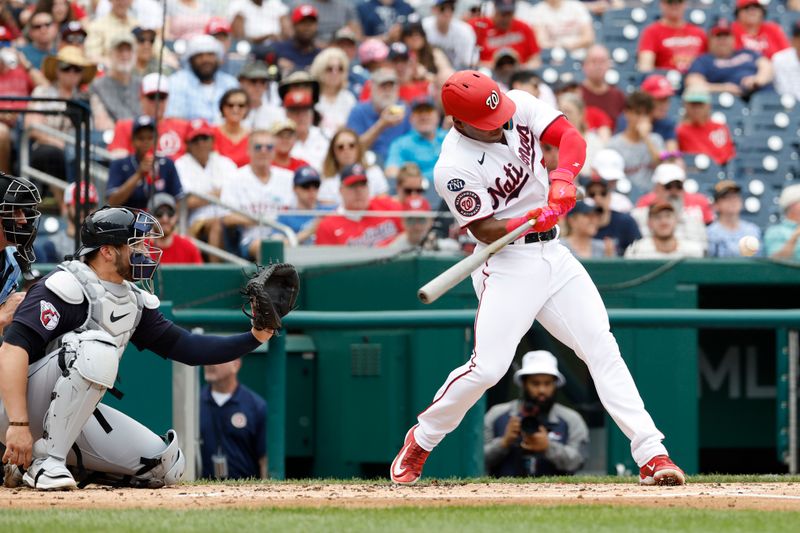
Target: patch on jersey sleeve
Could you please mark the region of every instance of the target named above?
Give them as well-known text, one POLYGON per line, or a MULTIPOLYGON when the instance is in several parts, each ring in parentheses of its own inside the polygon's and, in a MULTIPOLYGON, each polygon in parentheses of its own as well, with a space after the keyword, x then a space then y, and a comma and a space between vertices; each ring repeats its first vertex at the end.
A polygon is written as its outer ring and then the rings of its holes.
POLYGON ((455 207, 460 214, 465 217, 472 217, 480 211, 481 205, 481 199, 474 191, 463 191, 456 196, 455 203, 455 207))
POLYGON ((46 330, 51 331, 57 327, 60 319, 60 314, 50 302, 44 300, 40 300, 40 322, 46 330))
POLYGON ((447 182, 446 187, 448 191, 455 192, 461 191, 465 186, 465 180, 455 178, 447 182))

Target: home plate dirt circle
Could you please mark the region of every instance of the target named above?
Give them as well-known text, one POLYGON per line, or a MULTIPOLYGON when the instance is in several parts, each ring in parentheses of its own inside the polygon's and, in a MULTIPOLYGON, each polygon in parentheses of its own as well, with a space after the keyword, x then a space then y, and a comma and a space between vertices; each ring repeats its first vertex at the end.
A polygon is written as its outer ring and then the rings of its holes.
POLYGON ((725 508, 771 510, 800 510, 800 483, 725 483, 691 484, 681 487, 643 487, 633 484, 588 484, 438 483, 434 481, 419 486, 399 487, 382 484, 279 483, 228 485, 183 485, 156 490, 115 489, 91 487, 79 491, 46 493, 25 489, 0 489, 0 509, 93 508, 117 509, 150 508, 180 509, 250 507, 310 507, 379 508, 403 506, 449 506, 506 504, 521 505, 593 505, 671 506, 695 508, 725 508))

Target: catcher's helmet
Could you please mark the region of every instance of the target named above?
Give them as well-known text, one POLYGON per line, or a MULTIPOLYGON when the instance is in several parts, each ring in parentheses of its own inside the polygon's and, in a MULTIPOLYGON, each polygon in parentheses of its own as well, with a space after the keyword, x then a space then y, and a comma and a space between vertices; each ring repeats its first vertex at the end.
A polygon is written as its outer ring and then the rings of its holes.
POLYGON ((80 232, 81 246, 74 256, 80 257, 100 248, 104 245, 118 246, 127 244, 131 248, 130 253, 131 275, 134 280, 151 280, 160 261, 162 250, 152 245, 152 241, 163 236, 163 232, 159 223, 152 215, 144 211, 129 208, 105 206, 89 215, 82 224, 80 232))
POLYGON ((458 71, 450 76, 443 86, 441 95, 445 113, 480 130, 494 130, 501 127, 511 119, 516 109, 516 104, 501 91, 497 83, 489 77, 477 71, 472 70, 458 71))
POLYGON ((41 213, 36 208, 41 201, 40 193, 34 184, 25 178, 13 176, 0 172, 0 219, 5 237, 7 242, 16 246, 19 256, 27 263, 33 263, 35 259, 35 254, 33 250, 33 243, 38 230, 38 224, 41 213))

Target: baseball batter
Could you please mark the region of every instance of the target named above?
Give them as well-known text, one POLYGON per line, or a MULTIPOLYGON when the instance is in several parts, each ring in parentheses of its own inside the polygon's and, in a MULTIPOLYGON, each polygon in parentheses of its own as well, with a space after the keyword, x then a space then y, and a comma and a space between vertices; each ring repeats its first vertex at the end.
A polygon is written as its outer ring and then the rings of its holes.
POLYGON ((173 429, 162 439, 135 420, 99 402, 115 383, 120 358, 129 341, 140 350, 148 349, 164 357, 192 365, 225 363, 250 352, 271 337, 274 330, 253 328, 250 332, 226 337, 193 334, 174 325, 160 313, 158 297, 135 286, 134 281, 150 282, 159 264, 161 251, 150 243, 162 235, 158 221, 146 212, 131 209, 105 207, 89 215, 81 227, 82 246, 75 254, 80 260, 65 261, 33 287, 17 310, 0 351, 0 439, 6 447, 3 462, 20 468, 6 468, 6 486, 26 485, 41 490, 75 489, 78 481, 155 488, 174 483, 181 478, 186 463, 173 429))
POLYGON ((557 239, 557 219, 574 207, 577 195, 573 182, 585 160, 586 144, 577 130, 558 111, 525 92, 514 90, 505 95, 492 79, 476 71, 460 71, 451 76, 441 90, 445 112, 453 117, 454 127, 446 137, 434 173, 435 187, 461 226, 467 227, 478 242, 476 251, 531 220, 537 221, 528 233, 490 258, 471 276, 479 302, 474 325, 474 349, 469 360, 451 373, 428 408, 418 416, 418 423, 407 433, 404 444, 391 466, 391 478, 396 484, 415 484, 431 450, 456 427, 476 401, 508 371, 519 341, 535 320, 571 349, 587 364, 604 406, 631 442, 632 456, 640 467, 640 483, 647 485, 684 484, 684 474, 668 457, 661 434, 646 410, 609 327, 609 320, 600 295, 584 268, 557 239), (548 175, 542 164, 542 142, 559 148, 559 167, 548 175))

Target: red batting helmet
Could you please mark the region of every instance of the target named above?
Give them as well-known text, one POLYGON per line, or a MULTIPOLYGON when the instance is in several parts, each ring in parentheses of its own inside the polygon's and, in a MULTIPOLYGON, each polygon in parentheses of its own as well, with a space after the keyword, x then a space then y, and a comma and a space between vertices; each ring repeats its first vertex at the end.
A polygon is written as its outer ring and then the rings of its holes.
POLYGON ((496 82, 489 77, 477 71, 472 70, 458 71, 450 76, 443 86, 442 91, 442 102, 446 113, 480 130, 493 130, 499 128, 511 119, 516 110, 516 104, 502 92, 496 82))

